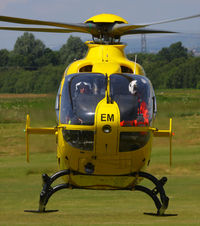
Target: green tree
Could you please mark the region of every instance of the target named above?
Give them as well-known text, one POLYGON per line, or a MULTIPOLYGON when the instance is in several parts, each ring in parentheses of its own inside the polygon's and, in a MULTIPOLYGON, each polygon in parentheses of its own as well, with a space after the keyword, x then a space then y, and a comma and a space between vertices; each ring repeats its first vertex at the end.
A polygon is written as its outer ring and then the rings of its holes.
POLYGON ((30 55, 30 54, 35 56, 36 57, 41 57, 43 55, 45 48, 45 46, 41 40, 36 40, 33 34, 31 33, 25 32, 22 36, 18 38, 14 46, 14 53, 18 55, 30 55))
POLYGON ((66 44, 63 45, 60 50, 60 57, 61 63, 69 65, 73 60, 77 59, 76 60, 83 58, 87 50, 87 47, 82 41, 79 37, 76 37, 70 36, 67 41, 66 44))
POLYGON ((158 56, 160 59, 161 60, 166 60, 168 62, 172 61, 171 60, 171 58, 169 48, 163 48, 159 51, 158 56))
POLYGON ((158 57, 163 60, 167 60, 169 62, 177 58, 183 57, 181 58, 187 58, 188 54, 187 48, 184 47, 181 42, 177 42, 172 44, 171 44, 169 48, 162 48, 161 51, 158 52, 158 57))
POLYGON ((9 59, 9 51, 5 49, 1 49, 3 50, 0 50, 0 66, 7 66, 9 59))
POLYGON ((59 64, 60 62, 59 58, 59 54, 58 51, 54 51, 49 48, 45 48, 44 53, 42 56, 42 57, 36 59, 36 64, 39 66, 43 66, 51 64, 54 65, 54 66, 59 64))
POLYGON ((15 44, 13 52, 11 58, 13 59, 10 61, 12 65, 22 66, 24 67, 28 66, 29 67, 33 67, 38 66, 37 62, 38 58, 40 58, 44 55, 45 47, 45 46, 42 41, 35 39, 34 35, 31 33, 25 32, 22 36, 18 38, 15 44))

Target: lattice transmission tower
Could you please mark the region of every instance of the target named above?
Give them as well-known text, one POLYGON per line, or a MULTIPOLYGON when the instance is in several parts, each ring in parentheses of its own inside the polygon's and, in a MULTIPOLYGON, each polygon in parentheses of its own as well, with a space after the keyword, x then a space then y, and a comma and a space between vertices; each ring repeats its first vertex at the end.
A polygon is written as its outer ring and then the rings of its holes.
POLYGON ((147 51, 146 37, 146 35, 145 34, 141 34, 141 51, 142 53, 146 53, 147 51))

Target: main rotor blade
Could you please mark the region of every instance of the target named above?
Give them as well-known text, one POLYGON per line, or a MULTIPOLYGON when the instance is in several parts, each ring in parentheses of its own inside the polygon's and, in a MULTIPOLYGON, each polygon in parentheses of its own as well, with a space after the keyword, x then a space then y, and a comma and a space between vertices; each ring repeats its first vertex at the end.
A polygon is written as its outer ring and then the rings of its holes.
MULTIPOLYGON (((79 32, 79 31, 71 29, 65 29, 49 28, 35 28, 19 27, 0 27, 0 30, 4 30, 17 31, 23 31, 38 32, 43 32, 58 33, 64 33, 79 32)), ((80 31, 83 33, 88 33, 86 32, 80 31)))
POLYGON ((66 28, 76 30, 79 32, 90 33, 96 32, 96 25, 91 23, 64 23, 48 21, 36 20, 21 18, 14 17, 0 16, 0 21, 14 23, 22 24, 37 25, 41 25, 50 26, 66 28))
POLYGON ((136 25, 119 24, 114 25, 112 30, 112 34, 115 35, 122 35, 126 32, 130 30, 133 30, 138 28, 142 28, 153 25, 163 24, 167 23, 180 21, 200 17, 200 14, 196 14, 196 15, 185 17, 173 19, 160 21, 156 22, 140 24, 136 25))
POLYGON ((136 34, 147 34, 162 33, 178 33, 180 32, 169 31, 163 30, 159 30, 147 29, 143 28, 145 29, 137 29, 129 30, 123 33, 123 35, 136 34))
POLYGON ((158 22, 154 22, 146 24, 140 24, 146 26, 161 24, 167 23, 180 21, 185 20, 191 19, 194 18, 200 17, 200 14, 196 14, 196 15, 185 17, 178 18, 167 20, 160 21, 158 22))

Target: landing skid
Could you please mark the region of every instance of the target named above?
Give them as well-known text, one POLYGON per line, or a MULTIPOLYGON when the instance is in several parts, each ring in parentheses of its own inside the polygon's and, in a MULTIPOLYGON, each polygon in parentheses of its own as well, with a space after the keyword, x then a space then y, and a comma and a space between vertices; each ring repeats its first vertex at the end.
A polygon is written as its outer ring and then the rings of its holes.
POLYGON ((46 206, 50 197, 56 192, 62 189, 64 189, 69 188, 69 184, 60 184, 54 187, 51 187, 51 185, 54 181, 60 177, 65 175, 69 175, 70 173, 70 171, 68 170, 64 170, 56 173, 50 177, 46 174, 44 174, 42 175, 43 183, 43 188, 40 194, 39 206, 38 210, 24 210, 24 212, 41 213, 57 212, 59 210, 46 210, 46 206))
MULTIPOLYGON (((163 216, 167 216, 164 211, 168 208, 169 199, 166 195, 163 187, 166 182, 168 178, 164 177, 159 180, 157 178, 150 174, 145 172, 137 172, 129 175, 124 175, 127 176, 142 177, 146 179, 151 181, 155 186, 155 188, 151 190, 149 188, 139 185, 135 185, 134 187, 130 187, 119 189, 117 190, 136 190, 141 191, 145 193, 150 196, 153 200, 157 209, 157 213, 153 214, 154 213, 144 213, 150 215, 163 216), (160 198, 158 196, 159 194, 160 198)), ((50 177, 46 174, 42 174, 43 184, 43 188, 40 194, 39 206, 38 210, 25 210, 25 212, 42 213, 55 212, 59 210, 46 210, 46 206, 50 197, 56 192, 62 189, 73 188, 81 188, 79 187, 72 186, 68 183, 64 184, 60 184, 54 187, 51 186, 54 181, 60 177, 70 174, 70 170, 63 170, 56 173, 50 177)))
MULTIPOLYGON (((167 179, 168 178, 164 177, 159 180, 157 178, 150 174, 145 172, 140 172, 133 174, 136 176, 142 177, 151 181, 155 186, 155 188, 151 190, 149 188, 139 185, 137 185, 133 188, 136 190, 141 191, 145 193, 150 196, 153 200, 157 209, 157 213, 155 215, 160 216, 163 215, 164 215, 165 210, 168 208, 169 200, 165 193, 164 187, 163 187, 167 181, 167 179), (160 199, 159 200, 158 194, 160 195, 160 199)), ((155 214, 148 214, 150 215, 154 215, 155 214)), ((149 213, 144 213, 147 214, 149 213)))

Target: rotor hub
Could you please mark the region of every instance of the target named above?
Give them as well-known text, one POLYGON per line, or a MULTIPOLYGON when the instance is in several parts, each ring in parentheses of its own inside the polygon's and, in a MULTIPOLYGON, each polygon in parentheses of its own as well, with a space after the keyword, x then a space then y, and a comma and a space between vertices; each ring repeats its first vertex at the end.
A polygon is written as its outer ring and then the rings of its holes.
POLYGON ((128 22, 126 20, 119 16, 112 14, 100 14, 95 16, 94 16, 85 21, 85 23, 92 23, 90 22, 95 23, 124 23, 128 24, 128 22))
POLYGON ((113 27, 117 24, 128 24, 128 22, 126 20, 119 16, 112 14, 101 14, 94 16, 85 21, 86 24, 95 24, 97 29, 90 33, 92 34, 94 43, 109 44, 119 44, 120 42, 120 35, 116 34, 118 35, 113 34, 113 27))

